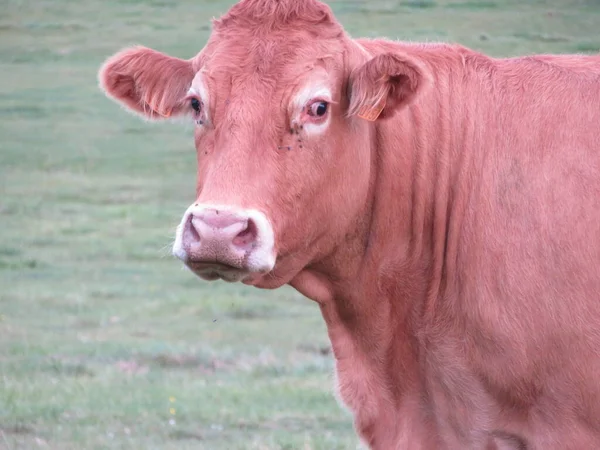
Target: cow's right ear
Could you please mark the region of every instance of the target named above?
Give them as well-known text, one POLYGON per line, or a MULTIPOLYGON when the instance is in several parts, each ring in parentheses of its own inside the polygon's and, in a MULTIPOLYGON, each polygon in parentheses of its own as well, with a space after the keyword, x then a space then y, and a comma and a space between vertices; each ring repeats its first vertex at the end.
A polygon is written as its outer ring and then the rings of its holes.
POLYGON ((353 71, 350 77, 350 102, 348 116, 356 115, 364 119, 371 121, 388 118, 395 112, 409 105, 427 87, 431 84, 432 76, 426 67, 414 57, 394 52, 377 55, 353 71))
POLYGON ((173 116, 183 111, 184 107, 183 101, 194 77, 194 72, 191 60, 182 60, 145 47, 133 47, 121 51, 106 60, 100 69, 98 76, 100 86, 108 97, 116 100, 138 114, 150 119, 155 119, 173 116))

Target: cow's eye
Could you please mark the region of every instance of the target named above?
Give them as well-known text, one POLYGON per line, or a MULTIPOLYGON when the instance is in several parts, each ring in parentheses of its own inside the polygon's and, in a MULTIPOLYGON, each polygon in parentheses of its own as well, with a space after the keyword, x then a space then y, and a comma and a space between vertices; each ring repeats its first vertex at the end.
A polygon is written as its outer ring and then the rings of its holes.
POLYGON ((202 103, 196 98, 192 98, 190 103, 193 110, 198 113, 200 112, 202 105, 202 103))
POLYGON ((322 117, 327 113, 328 109, 328 103, 324 101, 318 101, 313 103, 309 106, 308 113, 309 115, 315 117, 322 117))

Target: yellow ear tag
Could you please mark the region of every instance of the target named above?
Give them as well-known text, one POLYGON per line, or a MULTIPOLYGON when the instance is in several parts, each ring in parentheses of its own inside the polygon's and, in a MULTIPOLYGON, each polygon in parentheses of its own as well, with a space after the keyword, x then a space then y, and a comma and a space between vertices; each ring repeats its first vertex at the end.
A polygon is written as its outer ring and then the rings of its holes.
POLYGON ((373 122, 379 117, 386 105, 386 98, 382 98, 376 105, 371 107, 367 106, 363 106, 358 113, 358 117, 373 122))

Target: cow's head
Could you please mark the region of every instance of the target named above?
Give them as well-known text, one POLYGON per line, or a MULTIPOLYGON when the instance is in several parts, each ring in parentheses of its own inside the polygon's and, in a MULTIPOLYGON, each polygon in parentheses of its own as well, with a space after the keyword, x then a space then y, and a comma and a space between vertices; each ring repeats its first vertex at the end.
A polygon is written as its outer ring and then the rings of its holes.
POLYGON ((342 246, 365 211, 377 157, 373 144, 377 139, 370 121, 386 117, 410 102, 424 84, 426 77, 419 62, 407 56, 385 53, 374 56, 350 38, 334 18, 329 7, 315 0, 243 0, 213 24, 213 33, 203 50, 191 60, 178 59, 144 47, 127 48, 107 60, 100 72, 100 84, 107 94, 132 110, 152 120, 184 115, 194 122, 198 169, 196 199, 184 214, 177 231, 173 252, 199 276, 208 280, 223 279, 272 288, 287 283, 306 266, 342 246))

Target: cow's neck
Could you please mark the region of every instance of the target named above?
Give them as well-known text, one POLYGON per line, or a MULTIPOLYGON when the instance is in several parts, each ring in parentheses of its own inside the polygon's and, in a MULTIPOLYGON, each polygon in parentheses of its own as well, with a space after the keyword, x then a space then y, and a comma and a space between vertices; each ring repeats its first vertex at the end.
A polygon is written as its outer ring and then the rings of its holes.
MULTIPOLYGON (((302 273, 292 284, 301 292, 319 302, 335 355, 340 397, 355 414, 357 428, 373 448, 395 448, 400 439, 410 439, 411 433, 427 434, 426 430, 417 430, 420 424, 428 423, 424 418, 403 417, 402 411, 408 404, 418 402, 424 387, 419 385, 421 365, 417 330, 433 311, 439 298, 443 298, 449 268, 447 262, 456 252, 453 226, 460 218, 460 209, 452 205, 451 188, 462 182, 451 159, 462 144, 443 134, 459 125, 450 122, 448 95, 438 93, 389 120, 373 128, 373 145, 377 148, 373 162, 373 191, 364 212, 372 220, 355 232, 357 243, 343 245, 327 260, 302 273)), ((431 449, 438 444, 431 442, 431 449)))

